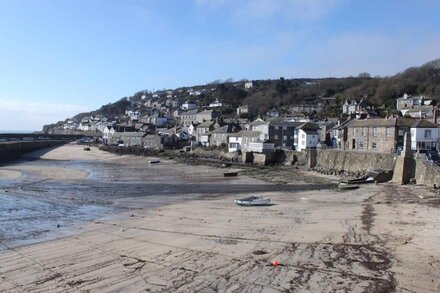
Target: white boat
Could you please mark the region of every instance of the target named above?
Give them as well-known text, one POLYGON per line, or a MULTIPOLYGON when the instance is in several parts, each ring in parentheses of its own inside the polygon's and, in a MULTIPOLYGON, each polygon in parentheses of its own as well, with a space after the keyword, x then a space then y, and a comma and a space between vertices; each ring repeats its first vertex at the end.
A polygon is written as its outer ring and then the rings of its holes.
POLYGON ((253 195, 253 196, 245 198, 240 199, 236 199, 235 198, 234 203, 241 206, 260 206, 269 205, 270 203, 270 198, 263 198, 262 196, 258 195, 253 195))
POLYGON ((155 164, 160 163, 160 160, 156 159, 157 160, 149 160, 149 164, 155 164))

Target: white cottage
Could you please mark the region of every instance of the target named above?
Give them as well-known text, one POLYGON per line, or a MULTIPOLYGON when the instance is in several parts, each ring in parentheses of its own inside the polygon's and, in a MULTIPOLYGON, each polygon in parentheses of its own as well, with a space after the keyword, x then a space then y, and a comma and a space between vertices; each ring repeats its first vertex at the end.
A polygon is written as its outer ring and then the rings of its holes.
POLYGON ((424 151, 437 149, 437 147, 440 137, 439 128, 433 123, 427 120, 421 119, 412 125, 410 129, 411 133, 411 149, 415 151, 424 151))
POLYGON ((319 137, 318 128, 315 124, 308 122, 297 127, 298 131, 296 140, 298 141, 294 148, 298 151, 301 151, 305 149, 316 148, 318 144, 319 140, 319 137))

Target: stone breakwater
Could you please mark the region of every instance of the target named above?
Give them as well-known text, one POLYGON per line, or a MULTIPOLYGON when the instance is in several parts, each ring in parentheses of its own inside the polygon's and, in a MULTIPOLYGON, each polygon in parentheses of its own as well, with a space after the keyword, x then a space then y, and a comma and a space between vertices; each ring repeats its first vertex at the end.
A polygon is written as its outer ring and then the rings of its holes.
POLYGON ((18 159, 21 155, 35 151, 40 149, 53 147, 55 146, 59 146, 65 143, 65 141, 59 140, 48 140, 44 141, 24 141, 8 142, 0 143, 0 162, 8 161, 18 159))

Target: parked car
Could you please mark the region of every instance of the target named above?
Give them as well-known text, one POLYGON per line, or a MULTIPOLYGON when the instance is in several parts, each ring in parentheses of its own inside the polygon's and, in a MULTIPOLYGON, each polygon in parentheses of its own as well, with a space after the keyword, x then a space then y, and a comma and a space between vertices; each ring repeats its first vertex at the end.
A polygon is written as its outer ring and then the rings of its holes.
POLYGON ((426 158, 430 163, 440 165, 440 157, 437 151, 433 150, 426 152, 426 158))

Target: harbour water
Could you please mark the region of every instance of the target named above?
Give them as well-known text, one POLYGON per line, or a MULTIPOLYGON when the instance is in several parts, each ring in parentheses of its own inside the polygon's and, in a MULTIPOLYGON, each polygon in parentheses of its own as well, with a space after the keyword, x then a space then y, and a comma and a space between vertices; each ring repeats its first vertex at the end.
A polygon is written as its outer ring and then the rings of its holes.
POLYGON ((227 195, 231 197, 231 204, 234 197, 245 196, 252 192, 266 192, 290 190, 319 189, 324 186, 274 185, 244 177, 224 178, 223 170, 204 166, 189 166, 162 159, 160 164, 148 164, 149 158, 130 156, 118 156, 100 151, 95 148, 88 152, 83 151, 82 146, 70 144, 51 151, 49 156, 28 156, 16 162, 0 167, 0 244, 0 250, 49 240, 73 233, 81 226, 97 218, 106 216, 113 217, 123 211, 135 211, 139 209, 151 209, 164 205, 194 199, 227 195), (22 175, 14 177, 3 176, 12 172, 22 175))

